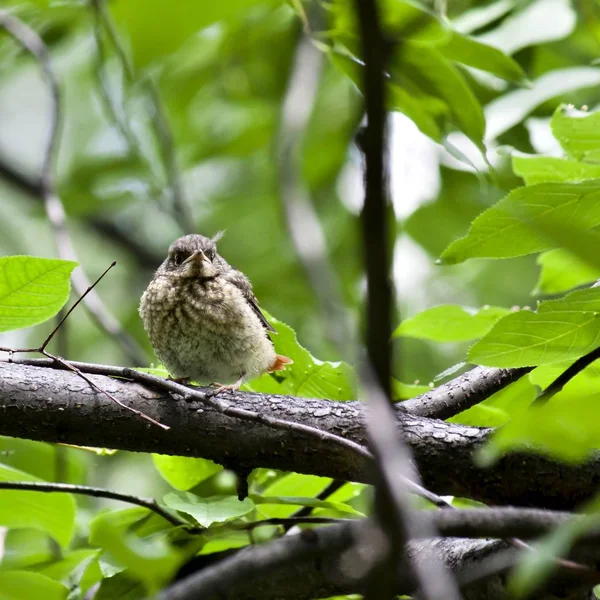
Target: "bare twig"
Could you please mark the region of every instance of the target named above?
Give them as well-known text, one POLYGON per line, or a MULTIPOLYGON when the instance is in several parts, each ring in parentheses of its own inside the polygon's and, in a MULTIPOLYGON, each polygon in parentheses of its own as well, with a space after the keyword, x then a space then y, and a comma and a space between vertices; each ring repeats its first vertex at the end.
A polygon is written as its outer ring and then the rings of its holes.
POLYGON ((561 391, 566 384, 588 366, 600 358, 600 346, 587 354, 579 358, 549 385, 534 402, 533 405, 540 405, 547 402, 557 393, 561 391))
POLYGON ((67 312, 39 347, 31 348, 20 348, 0 347, 0 351, 7 352, 11 358, 16 353, 25 353, 38 352, 65 368, 75 373, 92 387, 123 408, 130 411, 153 424, 167 430, 170 428, 142 412, 134 408, 127 406, 111 394, 97 385, 76 366, 71 362, 63 358, 53 355, 46 350, 47 346, 73 311, 101 280, 116 263, 114 260, 109 267, 97 278, 95 282, 88 287, 67 312))
POLYGON ((162 517, 170 523, 179 527, 183 527, 187 530, 192 531, 200 528, 196 528, 186 520, 179 518, 176 514, 161 506, 153 499, 147 499, 127 494, 116 492, 102 488, 61 483, 30 482, 16 481, 0 481, 0 490, 22 490, 49 493, 69 493, 107 499, 116 500, 140 506, 146 508, 162 517))
POLYGON ((306 128, 318 89, 324 54, 305 38, 300 38, 281 113, 279 138, 277 146, 277 155, 279 159, 279 178, 281 185, 280 193, 287 227, 293 244, 311 284, 312 288, 321 308, 322 322, 329 337, 343 356, 353 360, 352 352, 355 344, 350 335, 351 328, 348 313, 343 300, 339 278, 329 259, 325 235, 305 184, 301 180, 296 159, 302 136, 306 128))
MULTIPOLYGON (((59 256, 64 259, 77 260, 68 230, 64 208, 54 189, 52 169, 55 149, 57 145, 61 114, 60 92, 57 78, 53 70, 47 48, 37 33, 13 15, 4 10, 0 10, 0 26, 10 33, 20 45, 28 51, 38 62, 49 87, 51 102, 51 114, 49 134, 40 175, 40 190, 48 218, 54 234, 59 256)), ((109 313, 97 294, 93 292, 87 296, 85 305, 94 320, 107 334, 118 339, 130 358, 138 365, 146 362, 145 356, 137 344, 121 327, 114 317, 109 313)), ((73 285, 80 295, 90 286, 90 282, 80 266, 72 275, 73 285)))

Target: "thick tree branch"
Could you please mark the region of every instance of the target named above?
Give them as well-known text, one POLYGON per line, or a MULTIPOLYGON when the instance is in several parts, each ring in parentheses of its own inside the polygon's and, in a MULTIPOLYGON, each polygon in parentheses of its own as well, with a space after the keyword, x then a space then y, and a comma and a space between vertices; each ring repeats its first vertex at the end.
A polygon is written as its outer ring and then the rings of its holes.
MULTIPOLYGON (((0 434, 38 440, 208 458, 235 468, 268 467, 353 481, 370 481, 367 460, 343 448, 300 432, 293 434, 258 423, 251 423, 230 417, 198 401, 188 402, 169 394, 151 391, 141 385, 103 376, 89 376, 99 385, 127 404, 172 427, 170 431, 158 430, 128 411, 123 410, 72 373, 20 364, 0 363, 0 434)), ((589 499, 600 485, 600 454, 594 455, 587 463, 575 466, 562 464, 545 457, 527 453, 511 454, 485 470, 473 463, 473 455, 487 439, 492 430, 465 426, 412 416, 397 409, 396 416, 415 459, 425 486, 439 494, 469 497, 491 504, 507 504, 570 510, 589 499)), ((322 429, 363 445, 367 443, 361 405, 355 402, 343 402, 237 392, 223 395, 223 400, 232 406, 322 429)), ((47 364, 51 361, 36 360, 35 364, 47 364)))
MULTIPOLYGON (((286 536, 270 543, 245 548, 233 556, 188 577, 163 591, 156 600, 187 600, 220 598, 254 600, 282 599, 294 600, 360 592, 363 586, 365 556, 359 553, 357 542, 368 536, 374 525, 369 519, 306 531, 296 536, 286 536)), ((473 582, 465 588, 465 598, 476 600, 506 600, 511 597, 502 574, 516 562, 522 553, 501 541, 440 539, 412 542, 408 548, 413 561, 427 564, 432 553, 443 557, 444 564, 461 582, 473 582)), ((598 575, 592 570, 576 575, 565 572, 554 578, 536 598, 550 598, 558 594, 564 598, 580 598, 594 583, 598 575)), ((499 531, 495 524, 498 515, 504 523, 506 531, 527 533, 527 528, 520 527, 526 512, 531 519, 530 535, 548 530, 549 520, 541 511, 514 511, 506 510, 490 511, 488 524, 491 532, 499 531)), ((446 535, 472 533, 468 519, 478 519, 478 510, 420 512, 414 517, 428 520, 446 535)), ((397 570, 396 589, 398 594, 409 594, 414 592, 416 582, 404 564, 397 570)), ((554 524, 566 521, 569 516, 556 514, 554 524)), ((486 528, 480 518, 481 533, 486 528)), ((586 556, 598 556, 596 551, 586 556)))

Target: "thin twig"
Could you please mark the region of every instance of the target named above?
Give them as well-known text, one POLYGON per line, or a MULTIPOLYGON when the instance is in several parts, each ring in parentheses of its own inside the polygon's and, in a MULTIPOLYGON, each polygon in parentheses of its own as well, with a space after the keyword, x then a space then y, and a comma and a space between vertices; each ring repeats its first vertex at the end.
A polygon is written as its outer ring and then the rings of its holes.
POLYGON ((108 272, 111 269, 116 265, 116 261, 113 261, 105 270, 85 291, 67 311, 39 348, 40 353, 44 351, 57 332, 61 327, 72 312, 81 302, 86 297, 108 272))
POLYGON ((111 394, 97 385, 78 368, 74 363, 63 358, 53 355, 46 350, 47 346, 73 311, 101 280, 116 263, 114 260, 109 267, 98 277, 94 283, 90 285, 71 307, 52 331, 40 346, 35 348, 20 348, 0 347, 0 351, 8 352, 10 359, 16 353, 29 353, 36 352, 42 354, 64 368, 73 372, 95 389, 123 408, 130 411, 151 423, 160 427, 165 430, 171 429, 168 426, 161 423, 137 409, 127 406, 111 394))
POLYGON ((538 406, 547 402, 557 393, 560 392, 567 383, 587 367, 600 358, 600 346, 587 354, 579 358, 550 384, 547 387, 534 402, 532 405, 538 406))
POLYGON ((172 524, 179 527, 183 527, 189 530, 197 529, 187 521, 178 517, 176 514, 172 513, 160 505, 153 499, 147 499, 127 494, 116 492, 102 488, 80 485, 57 483, 10 481, 0 481, 0 490, 22 490, 49 493, 68 493, 115 500, 144 507, 159 515, 172 524))
MULTIPOLYGON (((60 91, 58 81, 51 64, 49 53, 44 43, 37 33, 13 15, 4 10, 0 10, 0 26, 13 36, 16 41, 36 59, 47 82, 51 100, 51 115, 49 133, 40 174, 40 189, 48 219, 53 231, 59 256, 63 259, 78 261, 69 235, 64 208, 60 199, 55 192, 53 178, 53 165, 54 153, 58 142, 61 113, 60 91)), ((93 293, 86 297, 85 305, 94 320, 107 334, 118 339, 131 360, 138 364, 144 364, 146 360, 143 352, 134 340, 123 330, 118 322, 108 311, 97 294, 93 293)), ((89 287, 90 283, 83 269, 79 267, 72 275, 73 287, 81 294, 89 287)))

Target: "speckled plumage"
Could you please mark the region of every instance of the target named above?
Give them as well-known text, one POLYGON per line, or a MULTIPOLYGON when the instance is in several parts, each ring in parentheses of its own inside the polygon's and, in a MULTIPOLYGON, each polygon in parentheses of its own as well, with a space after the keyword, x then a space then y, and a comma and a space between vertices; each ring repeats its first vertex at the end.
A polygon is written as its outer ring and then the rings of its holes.
POLYGON ((282 368, 281 359, 288 360, 276 354, 267 330, 274 331, 261 313, 248 280, 242 273, 232 268, 216 251, 215 241, 200 235, 187 235, 171 244, 167 258, 160 266, 142 297, 139 310, 145 328, 158 358, 175 378, 189 378, 202 384, 217 382, 225 384, 243 379, 250 379, 266 371, 282 368))

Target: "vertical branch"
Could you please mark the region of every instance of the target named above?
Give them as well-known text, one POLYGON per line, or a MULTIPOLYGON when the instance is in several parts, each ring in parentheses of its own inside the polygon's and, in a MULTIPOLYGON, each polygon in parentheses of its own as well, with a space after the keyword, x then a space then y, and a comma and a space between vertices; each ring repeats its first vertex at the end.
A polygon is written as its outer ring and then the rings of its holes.
POLYGON ((355 0, 362 43, 364 66, 364 93, 367 124, 360 137, 359 142, 365 158, 365 201, 361 216, 361 222, 367 282, 366 348, 369 362, 373 367, 378 383, 387 396, 391 397, 391 373, 390 344, 392 301, 393 296, 390 278, 391 257, 388 242, 387 216, 388 200, 385 161, 386 133, 386 118, 384 68, 387 58, 387 48, 380 29, 376 3, 372 0, 355 0))
POLYGON ((391 403, 391 349, 390 342, 393 293, 390 279, 391 263, 388 241, 388 199, 385 158, 386 129, 385 70, 389 51, 381 29, 376 0, 355 0, 363 54, 364 70, 363 86, 367 124, 359 141, 365 158, 365 200, 361 218, 367 285, 366 342, 368 361, 363 373, 362 382, 367 401, 367 427, 374 456, 377 479, 375 509, 384 539, 378 546, 388 546, 383 552, 384 556, 372 569, 366 583, 366 600, 395 598, 397 566, 404 562, 410 562, 418 585, 418 595, 428 600, 460 600, 460 595, 456 582, 445 569, 440 558, 433 553, 429 561, 411 561, 406 551, 406 543, 421 536, 434 537, 436 533, 433 527, 420 525, 412 518, 406 480, 419 484, 419 474, 413 466, 411 453, 396 428, 391 403))
MULTIPOLYGON (((5 29, 14 39, 36 59, 49 88, 51 103, 51 113, 48 138, 42 164, 40 178, 40 192, 43 199, 47 216, 54 234, 56 246, 60 257, 67 260, 77 260, 67 226, 66 214, 62 202, 55 192, 53 177, 53 160, 57 145, 61 114, 60 90, 57 78, 52 68, 49 53, 42 39, 29 27, 6 11, 0 9, 0 27, 5 29)), ((85 298, 85 306, 96 323, 110 336, 116 338, 131 360, 138 365, 147 363, 145 354, 133 339, 121 327, 117 320, 108 311, 94 290, 85 298)), ((74 288, 81 295, 91 284, 81 266, 73 272, 72 279, 74 288)))

